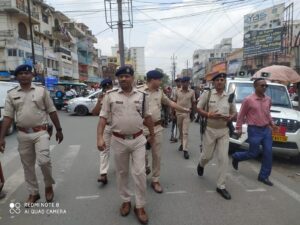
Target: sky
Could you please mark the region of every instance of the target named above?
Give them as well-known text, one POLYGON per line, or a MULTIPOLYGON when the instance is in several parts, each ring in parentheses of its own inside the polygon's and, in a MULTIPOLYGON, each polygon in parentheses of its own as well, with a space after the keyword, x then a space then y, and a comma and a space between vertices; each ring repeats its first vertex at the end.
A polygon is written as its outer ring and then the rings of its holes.
MULTIPOLYGON (((179 74, 183 68, 191 67, 193 63, 192 59, 193 53, 196 49, 208 49, 219 43, 224 38, 232 38, 233 48, 239 48, 243 46, 243 16, 250 13, 282 3, 287 6, 294 1, 294 19, 300 20, 300 0, 193 0, 132 0, 133 27, 124 30, 124 42, 127 47, 145 47, 145 53, 146 71, 157 68, 163 69, 165 73, 171 74, 171 58, 175 55, 176 65, 176 72, 179 74)), ((95 46, 101 50, 103 55, 111 55, 111 46, 118 44, 118 34, 116 29, 110 29, 106 22, 104 0, 46 0, 45 2, 54 7, 55 10, 63 12, 70 18, 77 22, 83 22, 90 28, 99 41, 95 46)), ((117 11, 113 10, 112 17, 115 21, 117 11)), ((124 14, 124 18, 127 19, 127 14, 124 14)), ((117 0, 111 0, 113 3, 117 0)))

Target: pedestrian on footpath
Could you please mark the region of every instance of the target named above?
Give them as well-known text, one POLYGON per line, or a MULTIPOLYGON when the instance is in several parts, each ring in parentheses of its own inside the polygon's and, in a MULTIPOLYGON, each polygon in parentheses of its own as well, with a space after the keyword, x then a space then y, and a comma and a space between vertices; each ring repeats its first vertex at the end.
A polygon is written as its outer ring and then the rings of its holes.
MULTIPOLYGON (((151 186, 156 193, 162 193, 163 189, 159 181, 160 176, 161 156, 162 139, 163 135, 162 133, 163 131, 161 116, 162 106, 170 107, 184 113, 189 113, 191 109, 182 107, 172 101, 168 98, 160 87, 162 82, 163 74, 157 70, 152 70, 146 73, 147 82, 140 90, 148 94, 149 98, 149 109, 153 119, 154 123, 154 128, 155 140, 154 145, 151 146, 152 160, 152 181, 151 186)), ((150 167, 149 164, 148 155, 146 152, 146 172, 150 167)), ((147 138, 149 131, 146 126, 144 129, 144 133, 147 138)))
POLYGON ((218 175, 216 192, 229 201, 231 199, 231 195, 226 189, 225 182, 229 158, 228 154, 229 144, 229 129, 226 124, 236 116, 236 106, 234 101, 229 100, 231 94, 225 93, 226 77, 226 73, 219 73, 212 77, 214 89, 203 93, 200 97, 197 107, 198 112, 201 114, 202 119, 206 119, 206 127, 204 128, 203 145, 202 143, 203 148, 201 153, 197 171, 199 176, 203 176, 204 168, 213 157, 214 153, 216 152, 218 160, 218 175))
POLYGON ((17 129, 18 149, 24 170, 26 184, 29 192, 29 196, 26 202, 25 206, 30 206, 30 204, 35 202, 40 199, 39 188, 35 170, 36 160, 40 167, 44 178, 45 186, 45 197, 47 202, 52 202, 54 195, 53 188, 52 186, 55 182, 52 176, 52 168, 49 149, 50 135, 48 119, 48 114, 56 129, 56 139, 60 144, 63 139, 63 133, 55 107, 49 93, 45 87, 32 84, 33 75, 31 66, 25 64, 17 67, 15 71, 15 75, 20 85, 7 92, 8 93, 6 99, 4 111, 4 118, 2 124, 0 138, 0 146, 4 151, 5 145, 5 134, 15 119, 17 129))
MULTIPOLYGON (((108 181, 107 177, 107 173, 109 168, 110 145, 111 135, 111 115, 107 118, 107 123, 105 127, 104 134, 104 138, 106 145, 106 149, 102 151, 101 150, 99 154, 100 156, 100 166, 99 170, 100 172, 97 181, 103 183, 101 184, 106 185, 108 181)), ((104 79, 101 83, 102 91, 102 93, 100 93, 98 98, 97 103, 92 112, 93 115, 100 115, 103 99, 106 93, 107 92, 113 88, 113 84, 112 80, 108 79, 104 79)))
POLYGON ((242 103, 240 111, 238 115, 236 126, 237 135, 240 137, 242 134, 242 125, 244 122, 248 125, 247 129, 249 145, 249 150, 242 152, 237 152, 232 155, 232 164, 234 169, 238 170, 238 166, 239 162, 255 158, 260 154, 260 146, 261 144, 263 149, 262 154, 262 163, 260 171, 257 180, 267 185, 271 186, 274 184, 268 179, 271 173, 272 167, 272 129, 276 129, 276 126, 275 126, 271 116, 270 110, 272 102, 270 97, 265 95, 268 86, 264 78, 258 78, 253 83, 255 91, 252 95, 246 97, 242 103))
POLYGON ((149 128, 149 141, 152 146, 154 143, 154 126, 149 108, 149 103, 147 94, 134 88, 134 72, 131 67, 125 66, 119 68, 116 73, 119 82, 120 88, 108 92, 104 98, 97 130, 97 145, 99 150, 103 151, 107 148, 104 136, 104 131, 110 114, 112 119, 111 128, 112 133, 111 142, 111 148, 114 154, 117 182, 119 193, 123 202, 120 209, 120 214, 125 217, 130 213, 131 207, 131 198, 132 194, 129 188, 129 166, 131 163, 131 173, 134 181, 135 197, 135 204, 134 211, 137 218, 142 224, 148 223, 148 217, 144 208, 146 203, 146 183, 145 160, 145 149, 146 139, 143 133, 143 124, 149 128))
MULTIPOLYGON (((177 122, 176 112, 177 111, 173 110, 171 112, 172 123, 171 130, 171 135, 170 142, 173 143, 177 142, 178 141, 177 136, 177 129, 178 131, 177 122)), ((181 79, 179 78, 177 78, 173 81, 175 81, 176 87, 175 87, 172 89, 171 98, 172 101, 175 101, 175 96, 178 90, 179 91, 181 88, 181 79)))
MULTIPOLYGON (((181 80, 181 89, 178 89, 175 95, 174 101, 180 106, 186 108, 190 109, 192 112, 195 107, 195 102, 196 102, 194 89, 193 90, 189 88, 189 84, 190 78, 188 77, 183 77, 181 80)), ((183 151, 183 155, 185 159, 189 159, 188 144, 188 138, 190 119, 190 113, 188 113, 176 110, 177 124, 179 131, 181 144, 178 150, 183 151)))

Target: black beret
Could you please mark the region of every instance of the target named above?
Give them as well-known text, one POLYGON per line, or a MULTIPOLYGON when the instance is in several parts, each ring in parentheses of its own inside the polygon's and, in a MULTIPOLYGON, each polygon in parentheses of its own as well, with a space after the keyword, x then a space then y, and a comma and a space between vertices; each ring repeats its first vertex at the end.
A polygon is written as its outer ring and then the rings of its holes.
POLYGON ((101 81, 101 85, 102 87, 106 87, 112 85, 112 80, 108 79, 105 79, 101 81))
POLYGON ((218 73, 214 75, 213 75, 212 79, 213 81, 217 79, 218 78, 226 78, 227 76, 227 74, 225 73, 218 73))
POLYGON ((154 79, 161 79, 163 76, 163 74, 157 70, 150 70, 152 71, 148 71, 146 75, 149 80, 149 78, 154 79))
POLYGON ((128 74, 132 76, 134 75, 134 71, 131 67, 127 66, 121 66, 123 67, 119 67, 119 68, 116 72, 115 76, 118 76, 122 74, 128 74))
POLYGON ((19 75, 17 74, 23 71, 33 72, 32 71, 32 66, 27 64, 21 64, 23 65, 19 65, 15 70, 15 75, 19 75))
POLYGON ((181 77, 181 82, 189 82, 190 81, 190 77, 186 76, 182 78, 181 77))

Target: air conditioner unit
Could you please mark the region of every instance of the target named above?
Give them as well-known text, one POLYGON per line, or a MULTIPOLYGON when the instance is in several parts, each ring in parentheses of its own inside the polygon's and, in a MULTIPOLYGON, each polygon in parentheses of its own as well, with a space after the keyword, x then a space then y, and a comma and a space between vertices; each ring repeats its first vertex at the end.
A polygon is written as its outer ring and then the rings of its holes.
POLYGON ((39 31, 39 25, 34 25, 34 31, 39 31))
POLYGON ((50 31, 49 30, 45 30, 44 33, 46 35, 50 35, 50 31))

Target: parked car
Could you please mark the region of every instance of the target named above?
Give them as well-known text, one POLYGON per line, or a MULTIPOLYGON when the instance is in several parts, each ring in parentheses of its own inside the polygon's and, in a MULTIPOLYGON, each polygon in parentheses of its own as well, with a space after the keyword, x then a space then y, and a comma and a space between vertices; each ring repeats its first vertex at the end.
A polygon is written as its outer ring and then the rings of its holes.
POLYGON ((84 116, 89 114, 95 106, 97 102, 97 100, 100 94, 102 94, 102 89, 100 90, 95 92, 91 94, 86 97, 80 97, 74 98, 68 101, 67 106, 67 112, 72 113, 74 113, 79 116, 84 116))
MULTIPOLYGON (((275 154, 287 156, 300 156, 300 111, 294 110, 287 90, 286 86, 280 84, 268 82, 268 88, 266 92, 266 95, 270 96, 272 100, 271 113, 273 120, 277 126, 281 126, 286 128, 286 132, 285 137, 279 138, 273 135, 273 151, 275 154)), ((254 92, 253 81, 245 80, 230 80, 230 78, 227 82, 227 92, 230 93, 235 92, 235 99, 237 107, 237 111, 239 111, 242 103, 243 99, 254 92)), ((247 125, 243 125, 243 132, 242 136, 238 139, 230 138, 230 142, 231 150, 237 147, 244 149, 248 149, 249 145, 247 139, 247 125)))
MULTIPOLYGON (((5 104, 5 100, 7 95, 7 91, 8 91, 13 88, 19 85, 16 83, 10 82, 0 81, 0 124, 2 123, 3 119, 4 108, 5 104)), ((14 132, 15 124, 12 124, 7 133, 7 135, 12 134, 14 132)))

